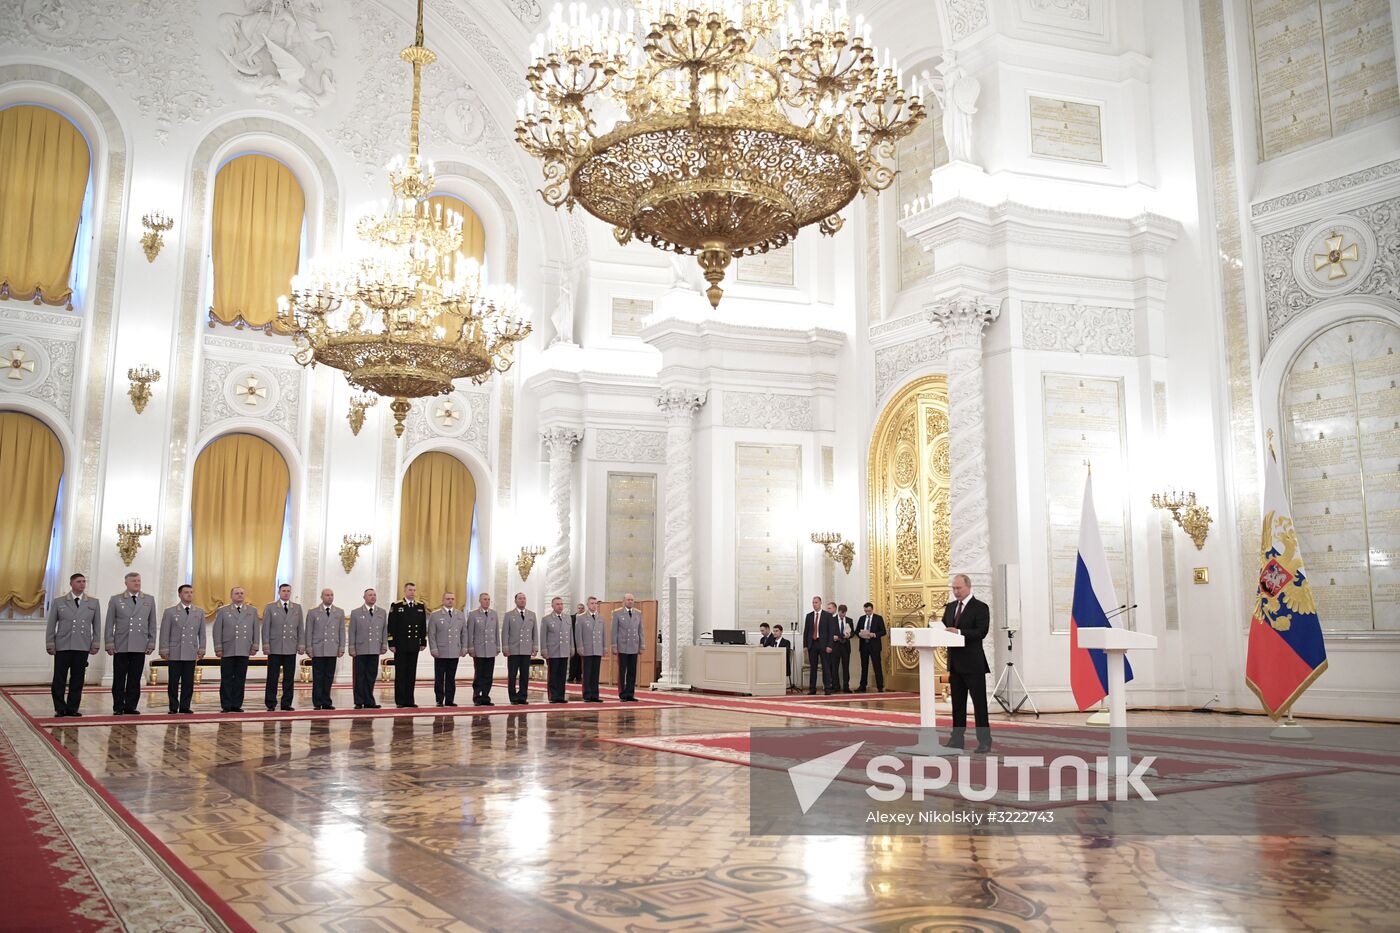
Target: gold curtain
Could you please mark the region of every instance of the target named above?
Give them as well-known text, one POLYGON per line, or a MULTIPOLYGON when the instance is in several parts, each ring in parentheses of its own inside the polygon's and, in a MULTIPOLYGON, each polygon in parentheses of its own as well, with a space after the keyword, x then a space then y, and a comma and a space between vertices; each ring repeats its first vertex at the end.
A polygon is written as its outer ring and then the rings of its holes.
POLYGON ((455 211, 463 217, 462 244, 459 250, 459 256, 473 258, 479 263, 485 263, 485 230, 480 218, 464 201, 454 196, 441 194, 432 196, 427 200, 431 210, 455 211))
POLYGON ((443 452, 429 452, 416 458, 406 472, 403 480, 399 545, 399 578, 395 598, 399 597, 406 582, 416 582, 419 599, 432 607, 439 607, 444 591, 456 593, 458 608, 468 605, 466 587, 476 491, 473 477, 467 467, 454 457, 443 452))
POLYGON ((43 107, 23 105, 0 110, 0 296, 26 300, 37 298, 50 305, 71 305, 72 290, 70 280, 79 224, 90 171, 90 152, 84 137, 72 123, 56 112, 43 107))
POLYGON ((275 595, 277 569, 289 486, 289 472, 285 460, 271 444, 253 435, 231 434, 216 439, 201 452, 195 464, 192 500, 193 576, 196 597, 211 619, 216 609, 228 603, 231 588, 243 585, 249 603, 259 606, 275 595))
POLYGON ((297 272, 305 204, 303 192, 291 170, 277 160, 261 155, 243 155, 228 162, 218 171, 215 184, 212 252, 214 283, 213 319, 225 324, 242 322, 254 327, 267 328, 276 318, 278 297, 289 293, 291 277, 297 272))
POLYGON ((45 602, 44 579, 50 547, 59 487, 63 472, 63 455, 60 443, 51 430, 38 419, 16 412, 2 412, 0 416, 0 488, 6 492, 7 505, 4 516, 4 533, 0 535, 0 610, 11 605, 18 610, 33 610, 45 602))

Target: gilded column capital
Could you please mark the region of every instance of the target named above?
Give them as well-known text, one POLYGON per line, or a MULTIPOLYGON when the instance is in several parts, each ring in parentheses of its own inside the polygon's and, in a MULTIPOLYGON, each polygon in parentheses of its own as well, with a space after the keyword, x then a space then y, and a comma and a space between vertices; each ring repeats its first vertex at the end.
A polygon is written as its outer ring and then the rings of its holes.
POLYGON ((929 307, 929 320, 942 326, 946 341, 948 350, 980 349, 983 334, 988 326, 999 317, 1000 303, 970 295, 957 295, 936 301, 929 307))
POLYGON ((687 423, 707 401, 708 393, 685 389, 671 388, 660 391, 657 395, 655 401, 670 423, 687 423))

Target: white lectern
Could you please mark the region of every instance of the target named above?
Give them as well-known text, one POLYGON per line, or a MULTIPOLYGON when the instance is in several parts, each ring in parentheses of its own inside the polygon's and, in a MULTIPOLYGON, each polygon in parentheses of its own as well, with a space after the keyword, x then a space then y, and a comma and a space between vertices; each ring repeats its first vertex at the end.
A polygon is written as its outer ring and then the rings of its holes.
POLYGON ((917 744, 901 750, 924 755, 957 753, 956 749, 950 751, 937 743, 936 732, 935 702, 937 690, 937 681, 935 665, 935 648, 964 647, 965 636, 945 630, 942 624, 929 627, 903 627, 894 629, 891 638, 891 648, 917 648, 919 659, 920 723, 921 737, 917 744))
POLYGON ((1110 770, 1117 757, 1129 757, 1126 728, 1125 654, 1127 650, 1155 650, 1158 641, 1155 636, 1110 626, 1077 629, 1078 647, 1105 650, 1107 658, 1110 744, 1109 749, 1110 770))

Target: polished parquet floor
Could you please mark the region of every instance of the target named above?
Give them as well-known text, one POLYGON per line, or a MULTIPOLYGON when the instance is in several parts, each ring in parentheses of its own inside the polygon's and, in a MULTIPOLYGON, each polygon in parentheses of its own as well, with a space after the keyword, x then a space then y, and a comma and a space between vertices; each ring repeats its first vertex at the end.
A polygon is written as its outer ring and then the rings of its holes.
MULTIPOLYGON (((1122 839, 1050 836, 757 837, 748 835, 748 768, 599 739, 742 731, 754 725, 804 727, 812 719, 725 708, 641 703, 622 709, 573 705, 565 710, 446 716, 426 708, 402 717, 43 726, 113 796, 257 929, 275 930, 811 930, 1285 930, 1396 929, 1400 924, 1400 836, 1294 838, 1212 836, 1122 839)), ((843 706, 915 710, 917 700, 856 697, 843 706)), ((29 692, 14 699, 35 718, 52 713, 47 695, 29 692)), ((93 688, 86 699, 89 712, 101 712, 106 692, 93 688)), ((1170 723, 1177 714, 1146 714, 1139 722, 1170 723)), ((419 684, 418 701, 431 703, 431 685, 419 684)), ((149 706, 163 708, 164 692, 147 694, 149 706)), ((348 690, 336 689, 336 704, 349 704, 348 690)))

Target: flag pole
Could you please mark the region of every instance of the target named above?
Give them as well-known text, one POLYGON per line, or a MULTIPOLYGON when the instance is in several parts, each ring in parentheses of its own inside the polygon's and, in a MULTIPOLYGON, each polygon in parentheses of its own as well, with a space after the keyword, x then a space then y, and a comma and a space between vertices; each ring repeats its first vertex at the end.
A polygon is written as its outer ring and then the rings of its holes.
POLYGON ((1284 721, 1275 727, 1270 733, 1269 738, 1276 741, 1299 742, 1312 741, 1313 735, 1303 726, 1295 721, 1291 703, 1285 712, 1284 721))

